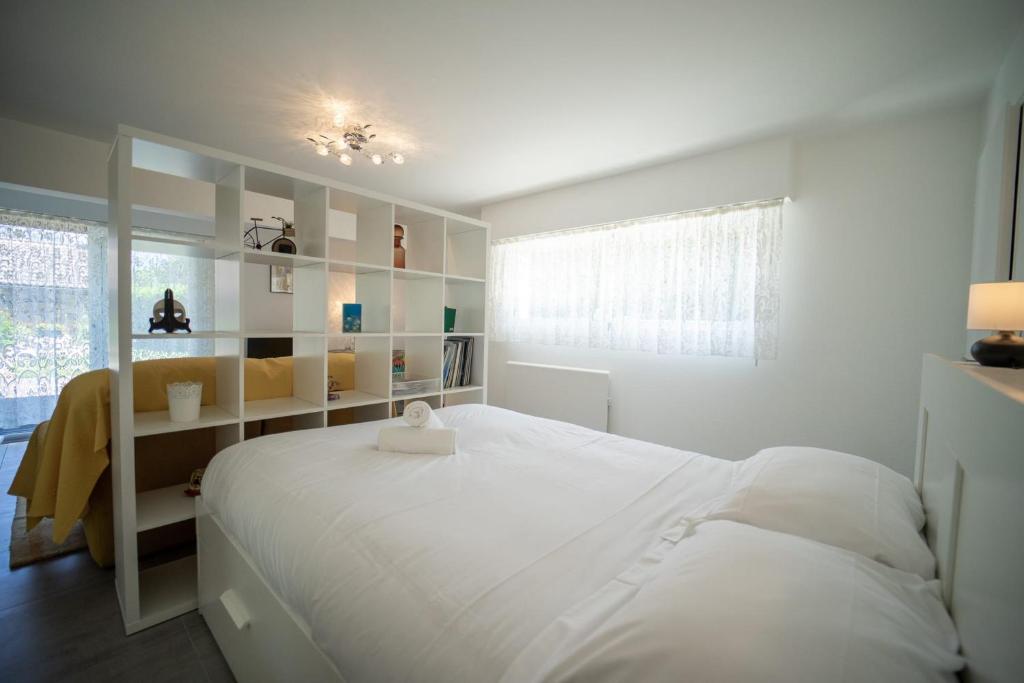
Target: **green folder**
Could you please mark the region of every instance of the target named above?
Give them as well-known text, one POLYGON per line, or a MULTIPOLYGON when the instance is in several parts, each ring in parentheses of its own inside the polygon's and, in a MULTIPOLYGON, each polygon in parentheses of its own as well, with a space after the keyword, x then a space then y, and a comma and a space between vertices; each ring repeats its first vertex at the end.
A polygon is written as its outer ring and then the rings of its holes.
POLYGON ((456 309, 447 307, 444 307, 444 332, 449 333, 455 331, 455 327, 456 309))

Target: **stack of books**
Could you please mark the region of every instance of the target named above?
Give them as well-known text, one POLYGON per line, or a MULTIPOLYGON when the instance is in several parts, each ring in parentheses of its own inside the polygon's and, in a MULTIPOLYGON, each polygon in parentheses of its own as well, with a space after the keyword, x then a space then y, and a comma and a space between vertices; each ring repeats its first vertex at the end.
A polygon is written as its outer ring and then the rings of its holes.
POLYGON ((448 336, 444 343, 443 374, 444 388, 447 389, 455 387, 471 385, 471 381, 474 341, 474 337, 448 336))

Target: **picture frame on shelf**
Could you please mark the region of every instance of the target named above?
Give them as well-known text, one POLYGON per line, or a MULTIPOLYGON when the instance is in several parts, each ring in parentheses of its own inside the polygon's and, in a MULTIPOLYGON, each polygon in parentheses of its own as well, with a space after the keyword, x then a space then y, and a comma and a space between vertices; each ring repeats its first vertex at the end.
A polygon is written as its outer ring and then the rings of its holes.
POLYGON ((269 266, 270 280, 270 292, 275 293, 294 294, 293 270, 290 266, 271 265, 269 266))

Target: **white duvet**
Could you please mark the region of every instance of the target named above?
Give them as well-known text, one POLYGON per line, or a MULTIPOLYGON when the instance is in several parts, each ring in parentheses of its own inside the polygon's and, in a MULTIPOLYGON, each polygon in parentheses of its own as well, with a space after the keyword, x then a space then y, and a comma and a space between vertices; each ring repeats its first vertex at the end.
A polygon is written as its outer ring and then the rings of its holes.
MULTIPOLYGON (((376 450, 378 422, 258 438, 226 449, 211 462, 203 482, 203 501, 248 553, 272 588, 306 624, 316 642, 347 681, 506 681, 576 678, 571 672, 586 663, 584 680, 702 680, 698 661, 689 674, 659 665, 658 653, 617 650, 602 633, 652 593, 639 590, 682 561, 687 537, 700 533, 708 502, 729 490, 734 463, 476 404, 438 410, 446 425, 458 428, 458 452, 452 456, 402 455, 376 450), (587 642, 601 642, 600 654, 621 665, 616 670, 597 660, 587 642)), ((776 671, 781 680, 799 678, 799 668, 776 671)), ((677 616, 687 605, 660 605, 677 616)), ((811 554, 827 546, 809 541, 811 554)), ((707 641, 697 652, 722 645, 707 641)), ((645 607, 654 624, 658 616, 645 607)))

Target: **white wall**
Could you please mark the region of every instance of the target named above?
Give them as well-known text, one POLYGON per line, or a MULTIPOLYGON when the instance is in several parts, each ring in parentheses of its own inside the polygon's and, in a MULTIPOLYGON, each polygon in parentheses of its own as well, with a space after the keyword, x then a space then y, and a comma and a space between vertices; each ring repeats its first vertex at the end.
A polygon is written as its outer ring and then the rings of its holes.
POLYGON ((956 358, 963 348, 966 295, 969 278, 974 184, 982 107, 975 105, 942 110, 910 118, 750 146, 506 202, 482 210, 496 238, 537 231, 789 194, 795 200, 785 207, 780 355, 776 361, 670 356, 492 343, 489 363, 490 401, 502 404, 504 361, 521 360, 611 370, 611 430, 624 435, 729 458, 745 457, 764 447, 781 444, 815 445, 860 453, 908 474, 912 471, 922 353, 935 352, 956 358))
MULTIPOLYGON (((1022 30, 1006 56, 993 85, 987 103, 983 136, 976 181, 976 207, 974 222, 972 281, 979 282, 1006 279, 1008 272, 1014 169, 1016 162, 1016 148, 1017 122, 1009 109, 1024 103, 1024 30, 1022 30)), ((1016 279, 1024 279, 1024 248, 1019 248, 1014 270, 1016 279)))

